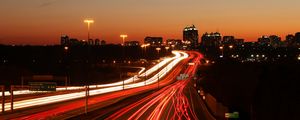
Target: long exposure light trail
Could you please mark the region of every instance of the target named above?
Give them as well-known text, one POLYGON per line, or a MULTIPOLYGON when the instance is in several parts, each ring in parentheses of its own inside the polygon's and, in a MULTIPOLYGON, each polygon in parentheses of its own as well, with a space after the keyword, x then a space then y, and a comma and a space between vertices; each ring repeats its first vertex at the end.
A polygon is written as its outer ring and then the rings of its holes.
MULTIPOLYGON (((136 76, 131 77, 125 80, 124 79, 124 84, 128 84, 133 83, 133 80, 137 81, 141 79, 139 77, 140 77, 143 77, 148 76, 152 74, 159 69, 160 69, 160 67, 165 65, 171 61, 176 59, 180 58, 180 52, 176 51, 172 51, 172 52, 175 56, 170 58, 166 58, 164 59, 153 67, 145 71, 144 73, 145 69, 144 67, 140 67, 141 69, 138 73, 139 75, 140 76, 138 77, 136 76)), ((93 88, 108 87, 122 85, 123 83, 123 81, 119 81, 119 82, 105 84, 95 85, 90 85, 89 88, 93 88)), ((39 91, 21 90, 16 90, 18 91, 14 91, 14 95, 32 94, 33 93, 46 93, 46 91, 39 91)), ((64 87, 56 88, 56 91, 71 90, 78 90, 86 88, 83 86, 71 86, 69 87, 64 87)), ((5 96, 10 96, 10 92, 9 91, 5 91, 5 96)), ((174 60, 173 63, 171 64, 175 64, 175 63, 174 60)), ((1 97, 3 95, 1 94, 0 94, 1 97)), ((167 69, 170 69, 170 65, 169 68, 167 69)))
MULTIPOLYGON (((186 86, 192 77, 190 77, 184 80, 180 80, 173 84, 165 87, 162 89, 136 102, 126 107, 119 110, 107 118, 106 117, 107 120, 114 119, 148 119, 146 120, 166 119, 199 119, 190 105, 188 99, 184 93, 184 90, 186 86)), ((202 56, 203 55, 197 54, 197 57, 193 59, 195 64, 194 66, 190 66, 186 69, 184 73, 187 74, 194 75, 199 62, 198 62, 202 56)))
MULTIPOLYGON (((14 102, 14 109, 16 109, 34 106, 55 103, 60 102, 81 98, 85 96, 85 92, 83 91, 81 92, 77 92, 66 94, 56 95, 44 97, 30 99, 17 101, 14 102)), ((173 61, 166 66, 166 67, 161 70, 153 77, 145 81, 149 84, 151 84, 157 82, 159 78, 155 77, 156 76, 163 77, 175 66, 182 60, 188 57, 188 54, 178 51, 173 51, 172 53, 176 56, 172 58, 168 58, 161 62, 157 65, 153 67, 146 72, 141 75, 145 75, 148 74, 157 70, 162 66, 173 60, 173 61)), ((116 83, 108 84, 100 87, 105 87, 107 88, 102 88, 91 90, 90 89, 90 94, 91 96, 96 95, 123 90, 122 84, 120 85, 119 86, 119 82, 116 83), (108 87, 111 86, 113 87, 108 87)), ((125 89, 140 87, 145 85, 144 82, 137 82, 139 83, 127 84, 125 87, 125 89)), ((10 103, 5 103, 5 111, 10 110, 10 103)), ((133 80, 129 79, 126 79, 127 83, 132 83, 131 81, 133 80)), ((93 86, 95 85, 90 85, 93 86)))

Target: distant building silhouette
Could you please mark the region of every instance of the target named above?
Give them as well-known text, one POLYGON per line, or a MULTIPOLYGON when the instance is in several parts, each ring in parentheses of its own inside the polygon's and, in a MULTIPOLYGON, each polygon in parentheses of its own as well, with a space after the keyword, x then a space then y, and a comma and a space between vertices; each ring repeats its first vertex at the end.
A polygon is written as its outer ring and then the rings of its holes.
POLYGON ((80 44, 79 40, 75 38, 71 38, 70 40, 70 44, 68 44, 72 46, 76 46, 80 45, 80 44))
POLYGON ((99 46, 100 44, 100 40, 99 39, 95 39, 95 41, 94 41, 96 46, 99 46))
POLYGON ((140 45, 139 41, 125 41, 124 45, 127 46, 139 46, 140 45))
POLYGON ((101 41, 98 39, 92 40, 94 39, 84 40, 79 40, 75 38, 68 38, 70 37, 66 35, 62 35, 61 38, 60 43, 61 41, 61 45, 66 46, 83 46, 88 45, 92 46, 97 45, 104 45, 107 43, 103 40, 101 41))
POLYGON ((269 37, 269 36, 264 35, 260 38, 258 38, 258 41, 259 45, 264 46, 270 46, 270 41, 271 41, 269 37))
POLYGON ((269 46, 276 47, 280 47, 281 44, 282 46, 281 38, 279 36, 275 35, 271 35, 269 36, 265 35, 260 38, 258 38, 258 42, 260 46, 269 46))
POLYGON ((240 46, 244 44, 244 39, 235 39, 236 43, 236 45, 240 46))
POLYGON ((149 37, 149 36, 144 39, 144 44, 150 44, 150 46, 159 47, 157 46, 162 46, 163 42, 163 38, 161 37, 149 37))
POLYGON ((201 40, 201 45, 204 46, 208 47, 215 46, 219 46, 221 43, 221 39, 222 37, 220 33, 218 32, 213 33, 213 32, 209 34, 209 32, 208 34, 207 32, 203 34, 201 40))
POLYGON ((190 26, 188 26, 183 29, 183 43, 184 47, 186 47, 188 49, 196 49, 198 46, 198 41, 199 37, 198 35, 198 31, 194 25, 190 26))
POLYGON ((237 40, 236 42, 234 36, 224 36, 222 42, 222 44, 227 45, 233 45, 237 44, 237 40))
POLYGON ((295 35, 295 41, 297 46, 299 46, 300 44, 300 32, 297 32, 295 35))
POLYGON ((88 45, 94 45, 94 40, 93 39, 89 39, 88 41, 88 45))
POLYGON ((65 45, 65 46, 70 44, 70 40, 68 36, 66 35, 62 35, 61 38, 61 42, 60 40, 61 45, 65 45))
POLYGON ((178 39, 168 39, 166 43, 166 45, 174 49, 182 49, 183 45, 183 44, 182 40, 178 39))
POLYGON ((293 46, 295 43, 295 36, 291 34, 290 34, 286 36, 285 42, 286 46, 293 46))
POLYGON ((270 37, 269 35, 270 41, 271 46, 275 47, 279 47, 281 44, 281 38, 279 36, 275 35, 271 35, 270 37))
POLYGON ((101 43, 100 45, 106 45, 106 41, 105 40, 101 40, 100 44, 101 43))

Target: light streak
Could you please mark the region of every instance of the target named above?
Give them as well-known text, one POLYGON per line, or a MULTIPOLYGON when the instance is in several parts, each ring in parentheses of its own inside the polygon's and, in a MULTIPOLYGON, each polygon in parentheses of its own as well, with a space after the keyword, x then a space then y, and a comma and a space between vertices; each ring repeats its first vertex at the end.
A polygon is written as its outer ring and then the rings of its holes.
MULTIPOLYGON (((43 105, 55 103, 62 102, 75 99, 82 98, 85 96, 85 91, 80 91, 82 92, 77 92, 65 94, 48 96, 44 97, 34 98, 24 100, 16 101, 14 103, 14 109, 17 109, 29 107, 40 105, 43 105)), ((166 67, 162 69, 155 75, 154 76, 156 77, 151 77, 150 79, 146 80, 148 84, 152 84, 158 81, 157 77, 155 76, 159 75, 161 79, 163 77, 175 67, 179 62, 188 57, 188 54, 184 52, 176 51, 172 51, 172 53, 176 55, 175 56, 171 58, 167 58, 150 69, 140 75, 141 76, 149 75, 154 72, 160 69, 158 66, 162 66, 166 65, 166 67), (168 62, 173 61, 170 63, 168 62)), ((92 85, 90 86, 91 88, 100 87, 99 89, 96 89, 90 90, 90 96, 98 95, 100 94, 114 92, 123 90, 122 83, 123 82, 117 82, 115 83, 99 85, 92 85), (106 87, 104 88, 100 88, 102 87, 106 87)), ((144 86, 145 85, 143 81, 135 83, 132 83, 132 78, 128 78, 130 79, 125 80, 126 86, 125 84, 125 89, 130 89, 144 86)), ((5 103, 5 111, 7 111, 11 109, 10 107, 10 103, 5 103)), ((73 87, 65 88, 65 89, 80 89, 84 87, 79 86, 81 87, 73 87)), ((17 90, 14 94, 18 94, 17 90)), ((2 105, 0 103, 0 110, 2 105)), ((134 76, 135 77, 137 78, 134 79, 140 79, 134 76)), ((63 87, 59 89, 64 89, 63 87)))

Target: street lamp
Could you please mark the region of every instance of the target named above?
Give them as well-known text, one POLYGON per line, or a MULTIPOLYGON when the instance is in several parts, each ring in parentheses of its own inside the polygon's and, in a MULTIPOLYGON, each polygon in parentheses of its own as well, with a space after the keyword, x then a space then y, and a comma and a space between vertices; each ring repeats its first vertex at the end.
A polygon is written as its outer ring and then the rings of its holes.
POLYGON ((224 55, 224 50, 223 52, 224 48, 225 47, 221 46, 218 48, 220 49, 222 53, 221 57, 222 55, 222 59, 224 55))
MULTIPOLYGON (((85 112, 87 115, 88 107, 88 103, 89 89, 89 84, 87 83, 85 87, 85 92, 86 90, 85 95, 86 96, 85 103, 85 112)), ((94 23, 94 20, 92 19, 86 19, 85 18, 84 23, 87 23, 88 29, 88 41, 90 38, 90 24, 94 23)), ((89 52, 91 51, 88 49, 88 54, 91 54, 89 52)), ((88 72, 88 74, 88 80, 90 77, 88 72)))
POLYGON ((176 45, 171 45, 171 46, 174 51, 175 46, 176 45))
POLYGON ((159 56, 159 51, 162 49, 158 47, 157 46, 156 50, 158 53, 158 58, 159 56))
POLYGON ((122 45, 124 45, 125 41, 125 37, 126 38, 129 36, 127 35, 123 34, 119 36, 121 37, 123 41, 122 45))
MULTIPOLYGON (((158 60, 159 58, 159 51, 162 49, 159 47, 156 48, 158 55, 158 60)), ((159 71, 157 75, 158 79, 158 83, 157 81, 158 85, 158 89, 159 87, 159 71)), ((159 64, 158 62, 158 66, 159 68, 159 64)))
POLYGON ((90 38, 90 24, 94 23, 94 20, 90 19, 86 19, 85 18, 84 23, 87 23, 88 29, 88 41, 90 38))
POLYGON ((171 48, 167 46, 165 48, 167 51, 171 48))

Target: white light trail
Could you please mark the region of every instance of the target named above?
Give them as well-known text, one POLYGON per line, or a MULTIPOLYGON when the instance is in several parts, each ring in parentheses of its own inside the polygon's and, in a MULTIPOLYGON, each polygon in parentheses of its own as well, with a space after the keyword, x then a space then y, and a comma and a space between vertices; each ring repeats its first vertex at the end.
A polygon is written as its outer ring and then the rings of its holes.
MULTIPOLYGON (((80 91, 82 92, 77 92, 66 94, 56 95, 44 97, 35 98, 17 101, 14 102, 14 109, 24 108, 29 107, 54 103, 66 101, 85 97, 85 91, 80 91)), ((173 54, 175 54, 175 57, 169 58, 164 59, 164 60, 150 69, 140 75, 140 76, 149 75, 168 63, 170 63, 169 64, 152 77, 147 80, 146 81, 147 84, 152 84, 158 81, 158 77, 156 76, 159 76, 159 78, 162 78, 169 72, 182 60, 188 57, 188 54, 183 52, 177 51, 172 51, 173 54), (172 61, 171 63, 168 62, 172 61)), ((105 93, 113 92, 123 90, 123 85, 122 87, 123 82, 116 82, 116 83, 100 85, 92 85, 88 86, 91 88, 102 87, 107 87, 105 88, 94 89, 89 91, 90 95, 90 96, 97 95, 105 93)), ((128 84, 126 86, 125 84, 125 89, 140 87, 145 86, 144 81, 136 83, 132 83, 132 78, 130 78, 124 81, 128 84)), ((5 111, 11 110, 10 109, 10 103, 5 103, 5 111)), ((83 87, 71 87, 69 88, 60 88, 63 89, 82 89, 83 87)), ((2 105, 0 103, 0 109, 2 109, 2 105)), ((138 77, 134 78, 138 80, 138 77)))

